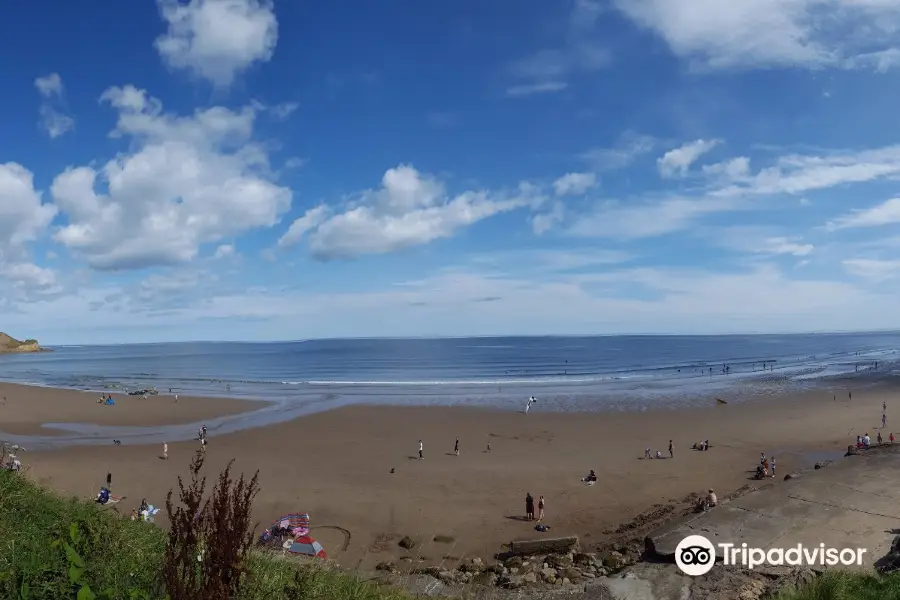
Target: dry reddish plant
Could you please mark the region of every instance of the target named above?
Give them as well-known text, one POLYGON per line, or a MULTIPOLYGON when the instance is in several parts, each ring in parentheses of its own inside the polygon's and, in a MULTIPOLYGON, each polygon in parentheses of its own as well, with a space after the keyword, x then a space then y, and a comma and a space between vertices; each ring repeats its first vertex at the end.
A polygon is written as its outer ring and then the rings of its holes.
POLYGON ((163 578, 168 597, 172 600, 227 600, 236 597, 247 573, 245 557, 252 544, 255 525, 251 524, 252 503, 258 491, 258 470, 248 482, 242 474, 236 482, 231 477, 232 460, 221 473, 210 497, 205 499, 206 479, 199 474, 204 462, 204 453, 198 450, 190 465, 190 480, 187 486, 180 476, 178 482, 180 506, 174 506, 172 490, 168 494, 166 504, 170 525, 163 569, 163 578))

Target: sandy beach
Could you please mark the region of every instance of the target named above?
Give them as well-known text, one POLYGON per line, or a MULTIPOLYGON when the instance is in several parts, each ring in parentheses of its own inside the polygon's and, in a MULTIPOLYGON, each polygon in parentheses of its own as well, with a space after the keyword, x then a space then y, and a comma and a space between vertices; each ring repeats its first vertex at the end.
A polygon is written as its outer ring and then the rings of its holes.
POLYGON ((157 426, 186 423, 215 417, 240 413, 260 408, 261 402, 245 400, 179 396, 176 404, 174 396, 163 394, 145 399, 121 393, 111 393, 116 405, 108 406, 98 402, 101 394, 81 391, 4 383, 0 383, 0 431, 11 434, 28 435, 54 435, 58 430, 42 427, 46 423, 85 423, 109 426, 157 426))
MULTIPOLYGON (((236 470, 250 474, 259 468, 261 488, 254 514, 265 526, 284 512, 309 511, 313 526, 334 526, 345 530, 326 528, 313 531, 335 559, 347 565, 370 566, 403 555, 396 541, 405 534, 422 540, 415 552, 434 562, 445 556, 491 556, 510 540, 535 537, 534 524, 523 522, 525 492, 546 498, 546 521, 553 535, 578 534, 587 546, 609 540, 609 531, 656 506, 713 488, 721 497, 748 484, 761 451, 777 457, 777 486, 790 470, 811 467, 816 460, 839 457, 856 435, 877 434, 884 402, 888 403, 886 439, 894 419, 896 388, 882 386, 854 392, 852 401, 828 390, 719 406, 710 398, 710 408, 619 413, 562 414, 542 411, 540 403, 528 414, 460 408, 351 407, 209 439, 205 472, 212 477, 233 457, 236 470), (669 440, 674 440, 674 459, 642 460, 645 447, 666 454, 669 440), (579 480, 593 468, 599 477, 598 485, 584 486, 579 480), (692 451, 692 443, 709 438, 709 452, 692 451), (435 535, 454 537, 455 542, 443 544, 432 542, 435 535), (423 440, 425 460, 416 459, 419 438, 423 440), (462 449, 458 457, 452 453, 457 436, 462 449)), ((161 506, 179 474, 184 475, 197 442, 169 443, 169 460, 160 460, 161 446, 91 446, 27 453, 28 475, 48 486, 83 497, 93 497, 108 471, 113 474, 113 492, 129 497, 119 508, 126 513, 143 498, 161 506)), ((86 421, 112 413, 90 401, 63 409, 57 403, 40 410, 41 403, 54 401, 52 393, 40 390, 19 401, 8 400, 0 427, 37 425, 39 413, 86 421)), ((177 421, 241 408, 240 404, 198 398, 192 412, 168 412, 177 421)), ((133 423, 164 420, 164 409, 143 408, 137 400, 120 418, 133 423)))

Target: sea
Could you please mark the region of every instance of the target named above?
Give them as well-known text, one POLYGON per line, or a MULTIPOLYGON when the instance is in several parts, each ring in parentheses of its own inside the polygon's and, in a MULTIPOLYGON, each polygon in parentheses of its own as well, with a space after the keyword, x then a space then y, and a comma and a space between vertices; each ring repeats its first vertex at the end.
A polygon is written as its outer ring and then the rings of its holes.
MULTIPOLYGON (((538 399, 532 411, 646 410, 653 407, 709 406, 715 397, 733 403, 755 396, 828 385, 847 390, 848 380, 864 381, 867 376, 893 377, 900 372, 900 332, 789 335, 490 337, 424 339, 329 339, 263 343, 225 342, 60 346, 47 353, 0 355, 0 381, 118 394, 152 388, 162 396, 177 394, 269 401, 261 410, 214 420, 209 429, 220 433, 292 419, 298 416, 349 405, 464 406, 522 410, 531 395, 538 399)), ((133 428, 115 433, 121 438, 147 442, 165 435, 170 440, 193 435, 193 427, 184 426, 180 432, 133 428)), ((49 423, 85 440, 113 433, 97 426, 49 423)))

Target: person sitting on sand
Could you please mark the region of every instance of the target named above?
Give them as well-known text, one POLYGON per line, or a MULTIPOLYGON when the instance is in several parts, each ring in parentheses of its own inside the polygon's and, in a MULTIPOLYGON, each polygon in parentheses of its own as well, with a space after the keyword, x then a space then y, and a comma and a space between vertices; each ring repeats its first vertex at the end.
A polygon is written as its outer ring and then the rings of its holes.
POLYGON ((102 487, 96 498, 96 502, 102 505, 108 504, 110 497, 110 492, 106 487, 102 487))
POLYGON ((139 515, 137 509, 133 508, 130 515, 130 520, 135 521, 139 519, 139 515))
POLYGON ((660 451, 658 449, 656 452, 655 458, 658 459, 662 459, 663 457, 660 451))
POLYGON ((715 493, 713 489, 709 489, 706 501, 709 507, 713 507, 717 506, 718 501, 715 493))
POLYGON ((597 481, 597 477, 594 470, 592 469, 589 474, 589 475, 583 478, 582 481, 588 483, 597 481))
POLYGON ((763 479, 768 477, 768 473, 766 468, 761 464, 757 466, 756 473, 756 479, 763 479))

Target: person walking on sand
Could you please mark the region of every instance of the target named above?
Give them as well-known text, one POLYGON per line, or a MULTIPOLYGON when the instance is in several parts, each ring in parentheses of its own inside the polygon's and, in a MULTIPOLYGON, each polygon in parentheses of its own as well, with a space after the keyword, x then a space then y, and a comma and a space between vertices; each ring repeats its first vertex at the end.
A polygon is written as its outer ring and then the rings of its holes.
POLYGON ((776 461, 774 455, 770 458, 769 462, 771 477, 775 479, 776 461))
POLYGON ((882 418, 882 429, 886 427, 886 413, 883 413, 882 418))
POLYGON ((111 481, 112 477, 111 472, 108 472, 106 476, 106 485, 107 489, 111 489, 111 481))
POLYGON ((534 521, 534 498, 528 492, 525 499, 526 509, 526 521, 534 521))
POLYGON ((673 440, 669 440, 668 450, 670 457, 670 458, 674 458, 674 449, 673 440))
POLYGON ((544 510, 545 508, 545 503, 544 498, 541 494, 538 501, 538 522, 542 522, 545 514, 544 510))
POLYGON ((459 456, 460 449, 459 446, 459 440, 457 437, 455 441, 454 452, 455 456, 459 456))
POLYGON ((178 403, 178 395, 176 392, 174 395, 174 403, 178 403))
POLYGON ((162 458, 165 460, 169 459, 168 458, 168 447, 167 442, 164 442, 163 447, 163 453, 162 458))
POLYGON ((877 435, 877 444, 880 445, 883 443, 883 439, 881 431, 879 431, 877 435))
POLYGON ((423 441, 420 439, 418 443, 419 445, 418 452, 418 456, 419 460, 423 460, 424 459, 423 448, 423 441))
POLYGON ((532 404, 537 402, 536 397, 532 396, 528 399, 524 412, 527 415, 529 411, 532 404))
POLYGON ((489 439, 487 442, 486 448, 486 452, 489 453, 491 452, 491 443, 489 439))

